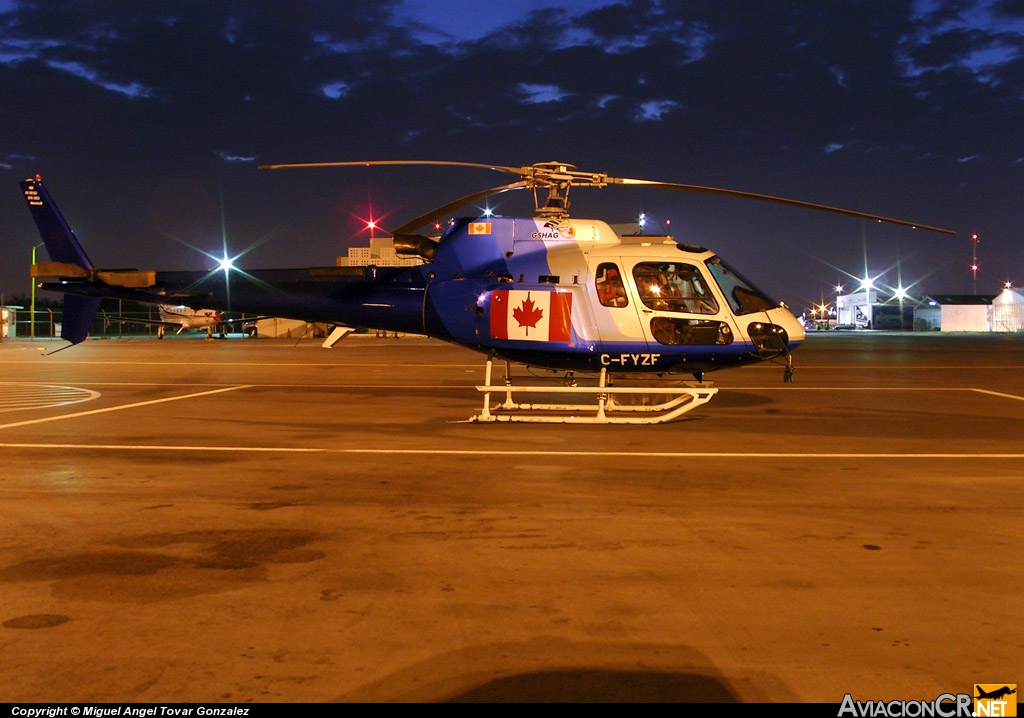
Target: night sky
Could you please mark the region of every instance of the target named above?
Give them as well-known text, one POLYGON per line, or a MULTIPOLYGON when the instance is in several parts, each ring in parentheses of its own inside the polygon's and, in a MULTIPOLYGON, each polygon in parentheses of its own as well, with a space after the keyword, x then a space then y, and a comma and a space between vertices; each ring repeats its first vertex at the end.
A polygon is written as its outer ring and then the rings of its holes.
MULTIPOLYGON (((473 2, 433 0, 152 1, 0 0, 0 292, 27 295, 31 249, 40 240, 16 182, 39 173, 96 264, 105 268, 210 269, 213 257, 248 251, 238 264, 248 268, 321 266, 369 239, 362 220, 372 217, 387 229, 469 192, 514 181, 512 176, 468 168, 375 168, 257 171, 257 164, 378 159, 430 159, 517 165, 556 160, 619 176, 708 185, 795 198, 955 229, 953 237, 847 217, 735 199, 637 188, 573 191, 573 215, 625 223, 646 212, 651 233, 669 220, 676 239, 713 248, 768 292, 799 311, 868 272, 883 285, 908 287, 912 295, 973 292, 970 234, 979 233, 977 292, 995 294, 1006 280, 1024 287, 1024 7, 1020 0, 907 1, 599 0, 473 2)), ((530 194, 520 191, 491 200, 498 214, 532 214, 530 194)))

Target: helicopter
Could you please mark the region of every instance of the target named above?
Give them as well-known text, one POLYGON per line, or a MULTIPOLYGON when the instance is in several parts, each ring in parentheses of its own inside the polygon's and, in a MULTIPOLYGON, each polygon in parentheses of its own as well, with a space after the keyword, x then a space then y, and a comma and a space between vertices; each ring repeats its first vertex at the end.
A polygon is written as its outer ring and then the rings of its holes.
POLYGON ((425 335, 468 347, 486 355, 483 409, 469 420, 649 424, 670 421, 709 401, 718 390, 705 380, 705 373, 766 361, 783 363, 783 381, 793 381, 792 352, 805 340, 803 325, 783 303, 773 300, 712 250, 677 241, 669 235, 619 234, 604 220, 571 217, 569 194, 574 187, 642 186, 784 204, 952 234, 950 230, 824 205, 749 192, 580 171, 568 162, 545 162, 517 167, 453 161, 384 160, 261 165, 260 170, 411 165, 437 165, 483 169, 515 175, 517 180, 462 197, 404 223, 391 233, 397 254, 422 260, 418 265, 195 272, 102 270, 92 264, 38 175, 20 184, 51 261, 32 266, 32 277, 49 278, 39 288, 65 293, 62 338, 74 345, 84 340, 103 297, 286 317, 343 326, 425 335), (535 212, 533 217, 454 216, 454 211, 495 195, 516 190, 533 192, 535 212), (559 384, 513 383, 513 363, 559 375, 559 384), (493 380, 493 361, 505 361, 505 381, 493 380), (580 386, 577 373, 597 379, 580 386), (420 233, 424 226, 443 228, 442 232, 420 233), (522 394, 541 402, 516 401, 522 394))

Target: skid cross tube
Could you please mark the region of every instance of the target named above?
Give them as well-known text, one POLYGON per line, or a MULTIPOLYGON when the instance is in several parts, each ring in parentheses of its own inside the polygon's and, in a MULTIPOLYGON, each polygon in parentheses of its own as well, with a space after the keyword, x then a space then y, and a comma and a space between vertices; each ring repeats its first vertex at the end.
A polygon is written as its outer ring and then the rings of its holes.
POLYGON ((470 422, 500 422, 627 424, 652 424, 669 422, 706 403, 717 393, 718 389, 701 384, 667 387, 619 387, 609 385, 607 371, 602 368, 597 386, 579 386, 574 383, 567 386, 513 385, 506 364, 506 381, 500 385, 492 384, 492 360, 488 359, 485 372, 485 385, 476 387, 484 396, 483 408, 479 414, 470 418, 470 422), (524 394, 565 396, 566 403, 524 403, 513 400, 513 394, 524 394), (615 401, 616 397, 627 395, 662 395, 666 400, 656 404, 628 404, 615 401), (491 394, 505 394, 505 401, 492 409, 491 394), (575 398, 581 399, 591 396, 597 402, 587 403, 570 403, 575 398))

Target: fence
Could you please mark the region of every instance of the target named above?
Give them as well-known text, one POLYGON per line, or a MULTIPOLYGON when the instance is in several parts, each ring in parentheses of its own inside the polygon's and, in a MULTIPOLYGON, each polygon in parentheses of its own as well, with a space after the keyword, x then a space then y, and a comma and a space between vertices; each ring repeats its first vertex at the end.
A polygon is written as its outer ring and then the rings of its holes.
MULTIPOLYGON (((113 300, 109 308, 106 301, 93 320, 89 333, 92 338, 131 336, 157 336, 160 317, 156 306, 135 305, 128 311, 122 311, 113 300)), ((58 308, 38 308, 33 315, 28 308, 7 306, 4 313, 8 323, 3 334, 4 338, 29 339, 54 339, 60 337, 62 322, 62 310, 58 308)), ((235 322, 224 322, 223 328, 242 333, 244 315, 239 315, 235 322)))

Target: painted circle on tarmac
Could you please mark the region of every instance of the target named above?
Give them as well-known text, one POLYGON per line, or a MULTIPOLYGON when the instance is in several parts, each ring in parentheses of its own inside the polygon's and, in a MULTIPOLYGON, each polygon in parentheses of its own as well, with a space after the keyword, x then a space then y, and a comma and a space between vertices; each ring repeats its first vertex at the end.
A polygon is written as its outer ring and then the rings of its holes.
POLYGON ((85 402, 99 397, 101 393, 91 390, 75 387, 41 384, 15 383, 0 383, 0 413, 32 409, 50 408, 85 402))

